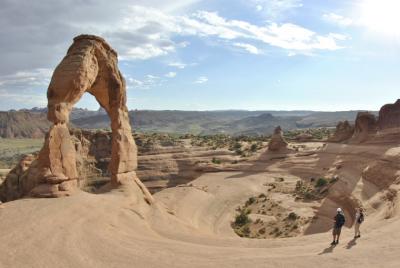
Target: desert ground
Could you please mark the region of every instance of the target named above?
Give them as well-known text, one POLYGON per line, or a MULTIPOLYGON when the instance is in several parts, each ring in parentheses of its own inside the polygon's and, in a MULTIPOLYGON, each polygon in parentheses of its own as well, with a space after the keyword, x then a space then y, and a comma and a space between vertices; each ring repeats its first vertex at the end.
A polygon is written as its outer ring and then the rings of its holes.
POLYGON ((151 206, 144 201, 142 193, 135 184, 128 184, 121 188, 110 190, 103 187, 97 194, 79 191, 69 197, 52 199, 37 199, 27 198, 0 204, 1 267, 238 267, 360 267, 398 267, 400 247, 398 200, 396 194, 398 187, 398 171, 390 167, 397 164, 400 154, 399 143, 377 138, 373 141, 361 144, 318 142, 291 142, 285 151, 272 152, 264 148, 244 162, 237 165, 235 171, 206 172, 190 182, 161 190, 153 195, 155 201, 151 206), (267 237, 239 237, 231 226, 238 209, 251 197, 259 197, 262 193, 267 203, 279 203, 279 210, 272 210, 273 215, 268 216, 255 210, 248 216, 254 221, 273 222, 278 213, 286 215, 294 211, 301 220, 297 231, 285 233, 284 226, 276 225, 282 229, 282 235, 271 235, 267 237), (335 178, 323 195, 312 200, 296 198, 296 184, 300 181, 308 183, 310 178, 335 178), (339 244, 330 247, 332 219, 338 206, 344 209, 347 221, 339 244), (352 227, 354 208, 361 204, 366 210, 366 221, 362 225, 362 237, 355 240, 352 227), (373 170, 379 170, 376 176, 373 170))

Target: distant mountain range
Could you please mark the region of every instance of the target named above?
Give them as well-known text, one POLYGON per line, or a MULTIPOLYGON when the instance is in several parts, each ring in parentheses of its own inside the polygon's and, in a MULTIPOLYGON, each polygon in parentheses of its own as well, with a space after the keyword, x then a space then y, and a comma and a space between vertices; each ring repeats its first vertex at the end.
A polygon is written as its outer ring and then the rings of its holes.
MULTIPOLYGON (((167 110, 163 111, 151 110, 133 110, 129 112, 132 127, 135 131, 142 132, 156 132, 186 134, 186 133, 199 134, 216 134, 221 133, 233 135, 266 135, 271 134, 274 128, 279 125, 285 130, 302 128, 333 127, 340 121, 347 120, 351 122, 355 120, 358 111, 321 112, 309 111, 255 111, 235 110, 213 111, 189 111, 167 110)), ((47 108, 32 108, 34 109, 15 110, 0 112, 0 136, 4 138, 20 138, 43 137, 50 125, 46 117, 47 108)), ((106 112, 102 109, 95 111, 77 108, 71 112, 71 125, 78 128, 95 129, 102 129, 109 128, 110 122, 106 112)))

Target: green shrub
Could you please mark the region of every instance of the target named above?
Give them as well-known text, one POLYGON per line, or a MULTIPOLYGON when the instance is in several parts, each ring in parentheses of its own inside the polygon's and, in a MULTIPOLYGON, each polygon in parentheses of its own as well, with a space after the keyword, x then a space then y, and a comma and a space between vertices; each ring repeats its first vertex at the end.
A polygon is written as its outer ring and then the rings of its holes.
POLYGON ((248 216, 243 210, 242 212, 239 213, 241 214, 236 215, 234 223, 235 225, 240 227, 246 225, 246 224, 251 222, 251 220, 248 216))
POLYGON ((255 197, 251 197, 246 201, 245 206, 249 206, 255 202, 256 201, 255 197))
POLYGON ((325 185, 329 182, 324 178, 319 178, 317 181, 315 186, 319 188, 320 187, 326 186, 325 185))
POLYGON ((250 151, 255 152, 259 149, 258 148, 257 144, 252 144, 250 148, 250 151))
POLYGON ((217 164, 221 164, 221 160, 214 157, 212 159, 212 163, 217 164))

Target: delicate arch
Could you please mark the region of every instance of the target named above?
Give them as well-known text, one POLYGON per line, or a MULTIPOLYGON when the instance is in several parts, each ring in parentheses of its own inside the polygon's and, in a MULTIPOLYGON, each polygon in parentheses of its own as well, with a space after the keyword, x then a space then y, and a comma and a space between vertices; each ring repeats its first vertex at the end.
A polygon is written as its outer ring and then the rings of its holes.
POLYGON ((46 138, 45 143, 39 155, 38 166, 40 171, 36 177, 38 185, 32 190, 32 194, 38 196, 57 196, 68 195, 77 185, 78 175, 76 167, 75 152, 67 125, 72 108, 86 92, 92 94, 98 102, 107 112, 110 118, 112 133, 112 150, 109 168, 111 175, 111 183, 117 185, 133 179, 147 196, 151 197, 144 185, 137 179, 135 171, 137 167, 137 149, 131 131, 126 103, 126 88, 125 81, 118 68, 117 53, 100 37, 89 35, 80 35, 75 38, 65 57, 55 69, 47 92, 48 104, 48 118, 53 124, 46 138))

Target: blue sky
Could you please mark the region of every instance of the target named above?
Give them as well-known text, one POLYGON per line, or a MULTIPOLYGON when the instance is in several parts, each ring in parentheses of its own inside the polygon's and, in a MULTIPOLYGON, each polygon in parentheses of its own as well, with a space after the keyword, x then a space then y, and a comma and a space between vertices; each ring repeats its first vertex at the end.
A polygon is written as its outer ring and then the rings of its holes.
MULTIPOLYGON (((394 102, 398 98, 400 57, 400 18, 394 11, 400 9, 399 0, 358 0, 352 1, 330 0, 319 1, 313 0, 224 0, 206 1, 186 0, 164 1, 157 0, 117 1, 67 0, 60 3, 48 0, 36 1, 17 0, 13 1, 1 1, 0 22, 0 34, 4 37, 0 42, 0 55, 3 60, 0 66, 0 110, 40 107, 46 106, 45 94, 53 69, 62 58, 75 35, 86 33, 102 35, 120 54, 119 66, 128 83, 128 108, 135 109, 216 110, 221 109, 272 110, 295 110, 299 109, 332 111, 357 109, 376 110, 386 103, 394 102)), ((97 110, 98 105, 93 97, 87 94, 76 106, 97 110)))

